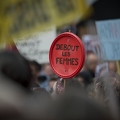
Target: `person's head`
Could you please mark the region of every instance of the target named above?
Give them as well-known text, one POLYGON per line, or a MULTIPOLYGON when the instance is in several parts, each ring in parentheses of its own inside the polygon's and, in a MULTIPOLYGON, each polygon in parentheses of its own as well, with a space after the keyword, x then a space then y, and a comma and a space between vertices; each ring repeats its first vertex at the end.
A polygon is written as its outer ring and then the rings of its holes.
POLYGON ((80 82, 84 87, 85 85, 85 78, 84 80, 83 76, 80 75, 82 74, 78 74, 76 77, 76 80, 80 82))
POLYGON ((36 61, 32 61, 30 62, 30 66, 32 73, 33 77, 36 78, 39 76, 41 69, 42 66, 38 63, 36 61))
POLYGON ((92 70, 90 71, 95 72, 96 67, 98 63, 98 59, 96 55, 94 53, 90 53, 90 55, 89 53, 86 59, 86 63, 87 69, 92 70))
POLYGON ((54 73, 50 65, 51 64, 45 64, 44 69, 43 67, 43 71, 46 75, 50 76, 50 77, 54 75, 54 73))
POLYGON ((86 87, 90 84, 92 83, 92 79, 90 75, 85 71, 82 71, 76 75, 75 78, 80 82, 86 87))
POLYGON ((53 115, 55 120, 112 120, 111 114, 108 114, 105 108, 104 108, 98 104, 93 100, 87 99, 89 98, 85 96, 85 95, 81 93, 81 94, 77 91, 73 91, 73 92, 65 94, 61 96, 57 99, 52 106, 53 110, 53 115))
MULTIPOLYGON (((66 80, 66 82, 65 86, 64 91, 69 91, 76 90, 81 91, 83 89, 83 85, 81 81, 80 81, 75 78, 71 78, 71 79, 66 80)), ((82 78, 81 79, 82 81, 82 78)))
POLYGON ((120 109, 120 76, 118 74, 111 72, 108 73, 105 73, 105 74, 99 77, 94 80, 95 88, 95 97, 107 107, 111 107, 112 102, 113 100, 115 104, 116 102, 119 106, 120 109))
POLYGON ((35 88, 33 89, 33 93, 35 93, 39 98, 40 96, 42 100, 44 96, 45 100, 46 99, 50 98, 50 94, 43 88, 37 87, 39 88, 35 88))
POLYGON ((109 71, 114 72, 115 72, 116 74, 117 70, 116 62, 112 61, 108 62, 108 65, 109 71))
POLYGON ((5 51, 0 51, 0 76, 2 76, 11 80, 18 84, 19 84, 25 87, 28 87, 31 81, 31 76, 32 78, 31 71, 29 66, 29 62, 22 56, 18 53, 11 51, 3 50, 5 51))
POLYGON ((55 82, 53 86, 53 94, 51 94, 55 97, 60 95, 64 93, 67 93, 68 91, 72 91, 76 90, 80 92, 81 91, 83 91, 83 86, 78 80, 74 78, 69 78, 71 79, 60 79, 55 82))

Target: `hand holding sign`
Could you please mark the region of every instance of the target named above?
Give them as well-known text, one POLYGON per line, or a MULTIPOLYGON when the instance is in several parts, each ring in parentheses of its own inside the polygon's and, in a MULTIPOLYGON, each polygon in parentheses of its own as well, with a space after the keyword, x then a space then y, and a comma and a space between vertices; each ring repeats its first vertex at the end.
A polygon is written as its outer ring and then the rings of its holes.
POLYGON ((75 35, 74 34, 69 32, 65 32, 65 33, 60 34, 53 42, 50 49, 49 58, 51 66, 54 72, 59 76, 63 78, 70 78, 76 75, 82 68, 84 63, 85 57, 85 52, 84 47, 81 40, 75 35))

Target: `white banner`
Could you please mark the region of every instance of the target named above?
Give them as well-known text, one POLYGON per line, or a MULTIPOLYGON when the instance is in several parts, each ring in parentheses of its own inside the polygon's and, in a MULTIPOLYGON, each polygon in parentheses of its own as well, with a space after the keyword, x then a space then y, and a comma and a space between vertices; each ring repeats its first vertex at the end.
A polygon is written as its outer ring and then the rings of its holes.
POLYGON ((51 28, 46 30, 32 35, 29 35, 23 38, 21 38, 15 42, 18 49, 21 54, 25 57, 31 60, 35 60, 40 63, 42 64, 43 63, 48 63, 49 61, 49 49, 52 42, 55 39, 56 35, 56 28, 54 27, 51 28))

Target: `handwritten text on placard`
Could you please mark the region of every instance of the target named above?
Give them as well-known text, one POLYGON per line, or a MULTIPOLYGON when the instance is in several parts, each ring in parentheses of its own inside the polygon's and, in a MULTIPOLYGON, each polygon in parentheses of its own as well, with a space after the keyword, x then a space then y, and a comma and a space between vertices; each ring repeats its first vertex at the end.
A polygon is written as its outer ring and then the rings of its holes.
POLYGON ((56 64, 60 64, 73 65, 78 65, 78 58, 63 58, 64 57, 66 56, 66 57, 70 57, 71 55, 71 51, 78 51, 79 47, 79 46, 74 45, 76 46, 72 45, 62 44, 56 44, 56 50, 63 50, 61 55, 63 56, 63 57, 61 58, 57 57, 56 60, 56 64))

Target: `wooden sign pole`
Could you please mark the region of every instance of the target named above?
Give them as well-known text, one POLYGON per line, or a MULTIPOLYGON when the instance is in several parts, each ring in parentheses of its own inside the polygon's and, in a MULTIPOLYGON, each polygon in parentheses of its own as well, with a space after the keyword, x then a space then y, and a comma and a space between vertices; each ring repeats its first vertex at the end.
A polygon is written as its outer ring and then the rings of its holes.
POLYGON ((117 69, 118 74, 120 75, 120 66, 119 61, 116 61, 117 69))

